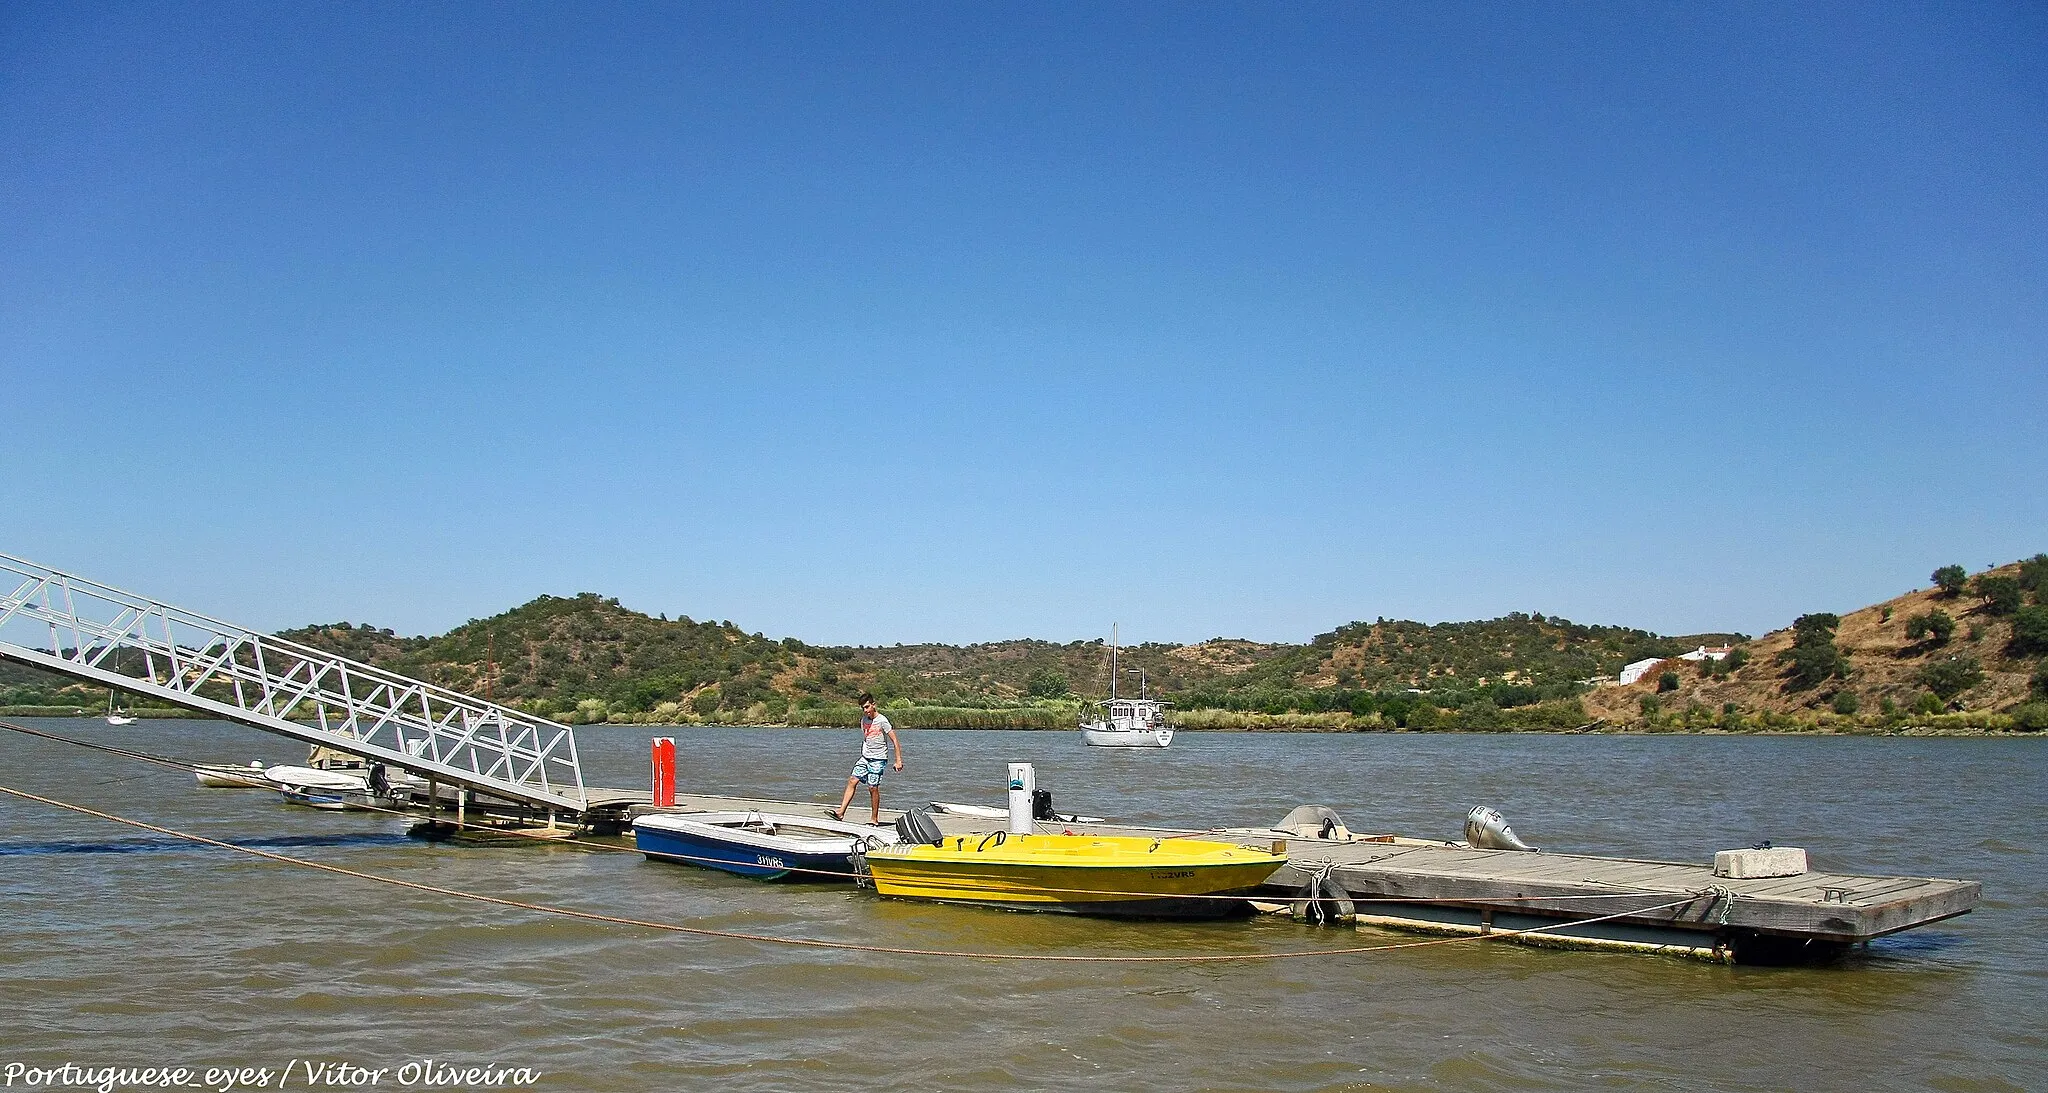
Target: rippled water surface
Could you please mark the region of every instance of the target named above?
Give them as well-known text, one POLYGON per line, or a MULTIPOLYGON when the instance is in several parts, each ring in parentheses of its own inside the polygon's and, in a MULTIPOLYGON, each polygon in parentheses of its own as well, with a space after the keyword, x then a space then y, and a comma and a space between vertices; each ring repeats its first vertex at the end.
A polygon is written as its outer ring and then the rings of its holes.
MULTIPOLYGON (((884 786, 889 806, 939 800, 1001 804, 1005 762, 1031 760, 1061 810, 1186 827, 1271 823, 1297 803, 1331 804, 1353 828, 1453 839, 1472 804, 1495 805, 1531 843, 1576 852, 1692 861, 1764 839, 1806 847, 1816 870, 1980 879, 1986 899, 1974 914, 1879 941, 1838 965, 1789 969, 1725 967, 1663 957, 1550 951, 1487 943, 1234 964, 993 962, 778 945, 552 917, 275 864, 6 797, 0 807, 0 1063, 282 1067, 295 1058, 389 1069, 377 1088, 400 1088, 398 1068, 417 1061, 532 1068, 552 1090, 967 1090, 2048 1089, 2048 875, 2043 852, 2048 746, 2034 740, 1715 737, 1181 734, 1167 753, 1086 750, 1073 733, 904 732, 907 769, 884 786)), ((1373 930, 1318 931, 1273 919, 1214 924, 1120 923, 885 901, 846 886, 763 884, 611 852, 555 848, 489 849, 413 843, 393 819, 302 810, 263 792, 198 789, 187 774, 0 732, 0 784, 298 858, 465 891, 719 930, 880 946, 1050 954, 1279 953, 1414 939, 1373 930)), ((857 742, 852 730, 677 729, 684 789, 835 803, 857 742)), ((54 721, 36 727, 200 762, 296 761, 298 745, 221 723, 54 721)), ((642 785, 650 729, 599 726, 578 731, 591 784, 642 785)))

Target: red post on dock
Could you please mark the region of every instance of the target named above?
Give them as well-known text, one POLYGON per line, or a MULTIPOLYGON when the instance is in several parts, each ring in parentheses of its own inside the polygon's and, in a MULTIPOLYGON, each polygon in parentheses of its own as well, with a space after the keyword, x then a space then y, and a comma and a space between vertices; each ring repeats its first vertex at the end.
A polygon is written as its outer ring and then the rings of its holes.
POLYGON ((675 803, 675 738, 653 738, 651 751, 652 771, 652 803, 657 806, 672 807, 675 803))

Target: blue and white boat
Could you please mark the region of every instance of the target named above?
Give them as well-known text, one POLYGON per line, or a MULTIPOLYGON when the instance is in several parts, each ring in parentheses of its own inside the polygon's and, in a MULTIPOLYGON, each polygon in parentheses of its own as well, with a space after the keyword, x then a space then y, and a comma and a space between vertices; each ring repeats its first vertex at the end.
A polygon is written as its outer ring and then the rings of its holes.
POLYGON ((820 881, 853 879, 852 854, 897 842, 894 830, 847 821, 751 811, 651 813, 633 820, 636 847, 650 860, 675 861, 756 878, 820 881))

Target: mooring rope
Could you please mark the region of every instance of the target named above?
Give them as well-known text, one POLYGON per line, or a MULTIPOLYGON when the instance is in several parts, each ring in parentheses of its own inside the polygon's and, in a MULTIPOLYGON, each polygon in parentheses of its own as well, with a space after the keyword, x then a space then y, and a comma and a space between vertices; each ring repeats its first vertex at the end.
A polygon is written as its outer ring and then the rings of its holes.
MULTIPOLYGON (((1639 891, 1536 896, 1442 897, 1350 895, 1353 904, 1491 904, 1529 902, 1573 902, 1637 898, 1650 893, 1639 891)), ((566 846, 617 853, 646 854, 641 848, 466 822, 431 813, 428 822, 526 839, 545 845, 566 846)), ((201 769, 201 764, 59 735, 2 720, 1 727, 29 736, 111 754, 191 773, 201 769)), ((1288 902, 1315 898, 1313 891, 1341 862, 1296 861, 1294 866, 1310 874, 1309 886, 1298 896, 1275 895, 1270 902, 1288 902)), ((1069 894, 1140 898, 1159 896, 1159 892, 1064 888, 1042 885, 1034 890, 1048 895, 1069 894)), ((825 880, 851 880, 860 885, 867 879, 858 871, 791 866, 784 871, 825 880)), ((718 859, 658 850, 649 856, 701 866, 715 867, 725 864, 718 859)), ((929 888, 956 890, 964 894, 982 891, 971 882, 954 882, 939 878, 920 878, 920 885, 929 888)), ((406 819, 418 819, 418 813, 363 803, 352 805, 351 809, 406 819)), ((1172 897, 1182 901, 1214 900, 1244 902, 1247 896, 1192 893, 1172 897)), ((1223 828, 1161 836, 1160 842, 1224 833, 1223 828)), ((1718 886, 1707 891, 1693 892, 1673 906, 1683 905, 1706 895, 1727 892, 1718 886)), ((1611 915, 1594 921, 1665 909, 1657 907, 1611 915)), ((1538 929, 1554 929, 1574 923, 1563 923, 1538 929)))
POLYGON ((626 917, 471 892, 360 871, 248 847, 121 816, 0 785, 0 793, 87 816, 273 862, 420 892, 553 916, 674 933, 778 945, 888 955, 1001 961, 1062 963, 1177 964, 1243 962, 1366 954, 1544 934, 1552 930, 1586 925, 1683 906, 1705 893, 1690 894, 1683 900, 1530 929, 1402 943, 1283 952, 1153 956, 1057 954, 962 951, 862 944, 761 934, 626 917))

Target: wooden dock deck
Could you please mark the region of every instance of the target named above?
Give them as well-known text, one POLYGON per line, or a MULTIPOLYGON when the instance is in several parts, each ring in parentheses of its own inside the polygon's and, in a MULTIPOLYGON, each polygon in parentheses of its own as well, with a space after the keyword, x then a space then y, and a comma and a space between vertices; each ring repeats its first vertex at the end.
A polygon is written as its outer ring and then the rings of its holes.
POLYGON ((1679 945, 1753 959, 1798 956, 1798 949, 1841 947, 1968 913, 1981 899, 1981 886, 1973 881, 1806 872, 1795 876, 1748 879, 1716 877, 1711 863, 1686 863, 1486 849, 1408 839, 1339 843, 1305 839, 1290 843, 1291 861, 1272 882, 1299 889, 1322 866, 1329 866, 1346 892, 1357 899, 1394 901, 1359 905, 1358 913, 1371 921, 1482 932, 1529 928, 1528 921, 1595 917, 1633 908, 1678 904, 1628 915, 1612 933, 1615 940, 1656 946, 1679 945))

